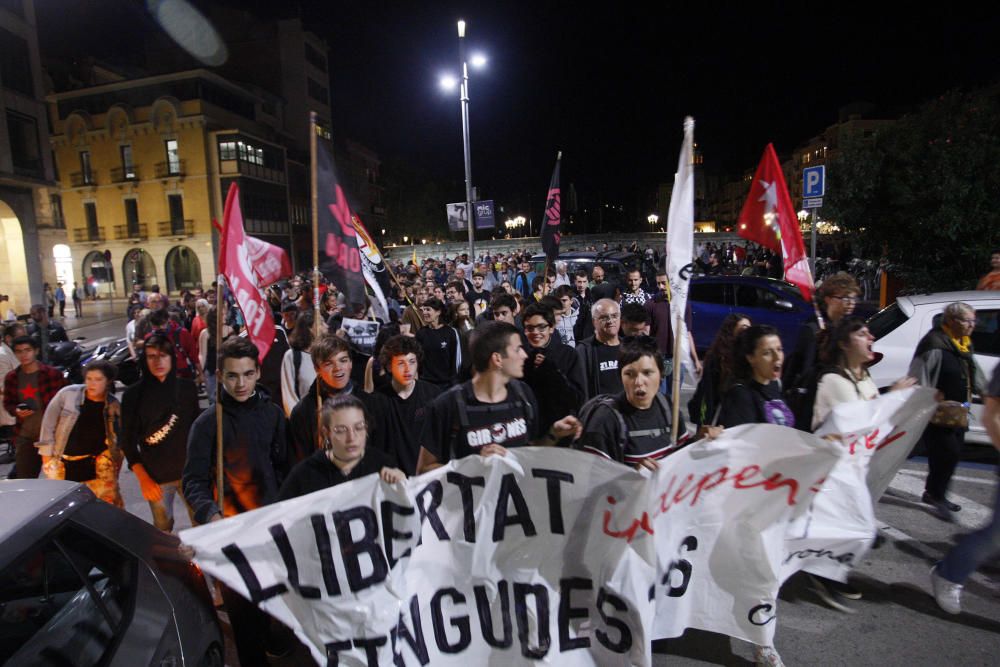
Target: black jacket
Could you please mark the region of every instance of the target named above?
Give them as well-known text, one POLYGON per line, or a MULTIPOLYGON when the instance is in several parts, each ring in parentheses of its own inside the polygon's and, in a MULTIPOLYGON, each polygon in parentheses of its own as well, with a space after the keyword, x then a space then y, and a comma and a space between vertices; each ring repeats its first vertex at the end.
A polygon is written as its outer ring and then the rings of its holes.
MULTIPOLYGON (((287 467, 284 413, 281 408, 271 402, 265 391, 258 387, 257 394, 241 404, 223 391, 221 400, 223 425, 224 483, 225 496, 223 514, 228 517, 272 503, 276 500, 280 483, 287 467)), ((216 449, 216 411, 214 405, 204 411, 194 422, 188 440, 187 460, 183 472, 183 493, 198 523, 204 523, 221 510, 214 497, 216 449)))
POLYGON ((325 400, 330 397, 343 393, 351 394, 355 393, 353 383, 349 383, 342 391, 337 392, 317 378, 312 384, 307 392, 294 407, 289 418, 288 433, 288 465, 292 467, 304 460, 320 447, 318 430, 317 403, 317 389, 322 383, 322 399, 325 400))
POLYGON ((586 399, 586 379, 581 361, 575 349, 563 344, 554 332, 547 348, 534 348, 526 346, 529 359, 525 360, 523 381, 531 387, 539 404, 540 432, 547 432, 554 422, 570 414, 576 414, 586 399), (539 366, 535 366, 535 359, 538 354, 544 355, 544 360, 539 366))
POLYGON ((122 397, 122 427, 119 443, 131 467, 139 463, 155 481, 161 484, 181 480, 187 453, 188 438, 193 424, 199 415, 198 392, 193 380, 178 377, 172 369, 170 373, 162 383, 146 371, 140 381, 126 388, 122 397))

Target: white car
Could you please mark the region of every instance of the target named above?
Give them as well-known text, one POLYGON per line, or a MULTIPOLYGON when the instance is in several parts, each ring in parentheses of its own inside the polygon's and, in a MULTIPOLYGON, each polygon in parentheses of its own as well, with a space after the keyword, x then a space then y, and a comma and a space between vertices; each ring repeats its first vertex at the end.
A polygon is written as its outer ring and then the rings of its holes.
MULTIPOLYGON (((923 336, 938 323, 942 312, 948 304, 959 301, 966 303, 975 309, 977 322, 972 338, 975 359, 984 373, 987 383, 1000 359, 1000 291, 961 291, 897 297, 897 301, 868 319, 869 330, 876 339, 873 350, 883 357, 869 368, 871 375, 880 389, 890 386, 898 379, 905 376, 917 345, 923 336)), ((982 398, 975 395, 966 442, 989 444, 989 440, 982 423, 982 398)))

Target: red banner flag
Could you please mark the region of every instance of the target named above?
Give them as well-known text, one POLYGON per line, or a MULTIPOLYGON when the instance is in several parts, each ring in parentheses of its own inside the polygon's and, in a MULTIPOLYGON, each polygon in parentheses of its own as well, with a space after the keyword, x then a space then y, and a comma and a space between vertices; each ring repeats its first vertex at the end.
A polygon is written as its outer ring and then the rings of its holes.
POLYGON ((273 341, 275 329, 270 307, 261 293, 254 265, 253 254, 251 249, 254 239, 245 235, 239 199, 239 189, 236 183, 232 183, 228 192, 224 209, 219 266, 220 273, 225 277, 243 315, 250 338, 259 350, 260 360, 264 359, 273 341))
POLYGON ((797 286, 807 301, 811 300, 814 285, 802 236, 798 221, 773 144, 768 144, 756 171, 749 194, 738 219, 738 232, 741 237, 754 241, 782 254, 785 280, 797 286))

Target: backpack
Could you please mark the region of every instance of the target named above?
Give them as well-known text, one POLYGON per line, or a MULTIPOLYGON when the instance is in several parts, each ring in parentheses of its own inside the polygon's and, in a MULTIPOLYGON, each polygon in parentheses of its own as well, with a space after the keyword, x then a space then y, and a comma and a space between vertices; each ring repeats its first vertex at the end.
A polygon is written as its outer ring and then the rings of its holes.
POLYGON ((535 420, 533 405, 526 397, 518 383, 514 381, 507 384, 508 392, 508 399, 500 403, 469 406, 465 394, 466 383, 460 384, 447 391, 456 393, 456 401, 458 421, 452 427, 452 440, 461 431, 468 430, 470 426, 469 413, 482 414, 504 410, 512 403, 523 410, 526 421, 533 424, 535 420))
MULTIPOLYGON (((586 432, 586 428, 598 408, 603 406, 609 408, 615 416, 618 424, 617 434, 618 440, 618 450, 624 453, 629 440, 629 431, 622 415, 617 406, 618 400, 621 395, 601 394, 588 401, 582 408, 578 418, 583 426, 583 432, 586 432)), ((667 424, 671 424, 671 410, 664 395, 658 392, 655 395, 655 402, 660 408, 667 424)))

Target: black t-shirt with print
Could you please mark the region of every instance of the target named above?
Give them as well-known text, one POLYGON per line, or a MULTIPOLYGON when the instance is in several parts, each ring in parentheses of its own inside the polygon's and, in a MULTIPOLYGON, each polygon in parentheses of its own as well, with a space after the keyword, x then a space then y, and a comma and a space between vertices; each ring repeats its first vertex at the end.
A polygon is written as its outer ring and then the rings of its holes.
POLYGON ((452 388, 437 397, 431 405, 429 414, 426 419, 420 443, 441 463, 471 455, 490 444, 498 444, 508 448, 527 445, 538 436, 538 406, 532 390, 525 384, 517 380, 509 380, 507 400, 499 403, 484 403, 475 397, 470 381, 452 388), (461 414, 462 398, 464 402, 466 416, 463 421, 461 414))
MULTIPOLYGON (((616 396, 613 405, 598 405, 584 425, 584 431, 576 446, 582 449, 601 454, 610 459, 633 466, 644 458, 662 459, 676 449, 670 439, 671 431, 669 405, 656 400, 649 409, 636 408, 626 400, 624 394, 616 396), (627 432, 624 438, 620 432, 623 421, 627 432), (615 413, 621 414, 621 422, 615 413)), ((686 427, 679 413, 678 439, 682 444, 686 437, 686 427)))
POLYGON ((620 371, 618 361, 620 346, 612 346, 597 344, 594 348, 598 372, 599 394, 616 394, 623 391, 620 371))
POLYGON ((749 423, 769 423, 784 426, 794 427, 795 422, 793 414, 782 398, 780 382, 773 381, 765 385, 752 380, 736 384, 724 395, 719 419, 719 423, 728 428, 749 423))
POLYGON ((370 396, 369 407, 372 413, 373 425, 371 437, 371 446, 382 452, 398 467, 409 476, 415 475, 420 446, 420 437, 432 402, 441 392, 440 387, 418 379, 412 392, 406 399, 401 398, 390 383, 382 387, 377 387, 370 396))

